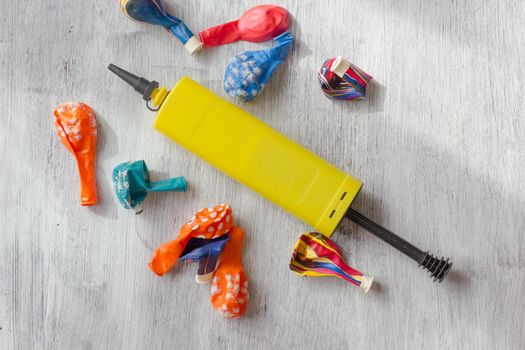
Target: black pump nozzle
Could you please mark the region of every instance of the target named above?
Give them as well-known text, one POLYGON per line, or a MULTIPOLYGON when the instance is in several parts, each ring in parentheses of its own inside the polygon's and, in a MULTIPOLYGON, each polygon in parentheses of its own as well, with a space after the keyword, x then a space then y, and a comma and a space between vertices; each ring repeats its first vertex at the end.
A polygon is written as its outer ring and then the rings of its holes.
POLYGON ((149 81, 141 77, 139 77, 113 64, 109 64, 108 69, 119 77, 125 81, 130 85, 138 92, 142 94, 144 100, 148 102, 151 98, 151 95, 154 89, 158 87, 159 83, 155 81, 149 81))

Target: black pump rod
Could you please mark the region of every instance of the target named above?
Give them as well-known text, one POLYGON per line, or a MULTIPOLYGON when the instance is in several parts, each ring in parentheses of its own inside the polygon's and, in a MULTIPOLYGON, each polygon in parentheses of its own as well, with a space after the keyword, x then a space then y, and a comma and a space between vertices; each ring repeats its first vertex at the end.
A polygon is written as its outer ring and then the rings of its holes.
POLYGON ((345 216, 395 248, 408 256, 414 260, 424 269, 428 270, 433 281, 443 282, 442 281, 450 270, 452 265, 448 258, 445 261, 444 256, 440 259, 429 253, 423 251, 387 229, 377 224, 352 208, 349 208, 345 214, 345 216))

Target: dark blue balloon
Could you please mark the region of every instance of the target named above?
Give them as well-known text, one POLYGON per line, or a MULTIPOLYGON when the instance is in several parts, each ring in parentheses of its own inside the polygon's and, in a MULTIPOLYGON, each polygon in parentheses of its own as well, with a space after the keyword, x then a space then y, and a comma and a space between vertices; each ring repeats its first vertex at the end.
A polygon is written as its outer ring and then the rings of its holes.
POLYGON ((160 25, 164 27, 174 35, 185 45, 189 39, 194 36, 193 34, 180 18, 178 18, 165 11, 160 0, 121 0, 120 3, 122 9, 128 17, 134 20, 155 25, 160 25))
POLYGON ((210 279, 218 264, 219 258, 225 245, 229 240, 230 238, 228 234, 212 239, 198 238, 191 238, 178 260, 185 261, 183 260, 192 261, 196 260, 199 262, 196 280, 199 282, 206 282, 210 279))

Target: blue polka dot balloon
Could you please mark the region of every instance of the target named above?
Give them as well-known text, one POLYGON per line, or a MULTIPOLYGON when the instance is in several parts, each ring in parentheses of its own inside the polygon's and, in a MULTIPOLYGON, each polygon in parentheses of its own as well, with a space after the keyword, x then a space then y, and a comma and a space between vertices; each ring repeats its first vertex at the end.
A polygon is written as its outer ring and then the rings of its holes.
POLYGON ((273 39, 277 45, 269 49, 254 51, 244 51, 233 57, 225 72, 224 83, 225 91, 231 96, 239 99, 245 102, 250 102, 261 93, 277 67, 282 64, 287 57, 293 43, 293 37, 288 31, 273 39))

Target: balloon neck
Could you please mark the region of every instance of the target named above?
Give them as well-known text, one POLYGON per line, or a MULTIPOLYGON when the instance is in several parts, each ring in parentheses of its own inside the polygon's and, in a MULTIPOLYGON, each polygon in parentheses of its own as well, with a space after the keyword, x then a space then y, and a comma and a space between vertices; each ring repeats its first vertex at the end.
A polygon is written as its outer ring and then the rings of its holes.
POLYGON ((350 62, 344 59, 340 56, 338 56, 333 62, 330 68, 330 72, 331 71, 337 75, 338 77, 343 78, 344 74, 347 72, 351 65, 350 62))
POLYGON ((80 181, 80 201, 82 206, 91 206, 97 204, 96 176, 95 173, 95 160, 93 154, 81 154, 76 154, 77 163, 80 181))
POLYGON ((288 32, 286 32, 273 39, 276 44, 277 45, 269 49, 274 59, 281 61, 284 61, 288 55, 290 49, 293 43, 294 38, 293 35, 288 32))
POLYGON ((222 45, 234 42, 240 40, 242 36, 239 30, 238 24, 239 20, 235 20, 230 22, 215 26, 207 29, 200 32, 199 35, 200 40, 205 47, 209 47, 222 45))
POLYGON ((157 108, 161 105, 168 93, 167 87, 159 87, 159 83, 155 81, 150 81, 144 78, 135 75, 115 65, 111 64, 108 67, 109 70, 127 83, 134 88, 137 92, 141 94, 143 98, 148 104, 149 109, 149 102, 152 101, 152 105, 157 108))
POLYGON ((146 184, 146 188, 148 191, 155 192, 171 191, 176 192, 187 192, 187 184, 184 177, 175 177, 177 178, 172 178, 158 181, 154 182, 150 182, 146 184))
POLYGON ((221 265, 224 267, 233 267, 242 266, 242 249, 244 236, 244 232, 241 228, 237 227, 232 227, 229 232, 230 238, 229 243, 225 246, 222 257, 221 265))

